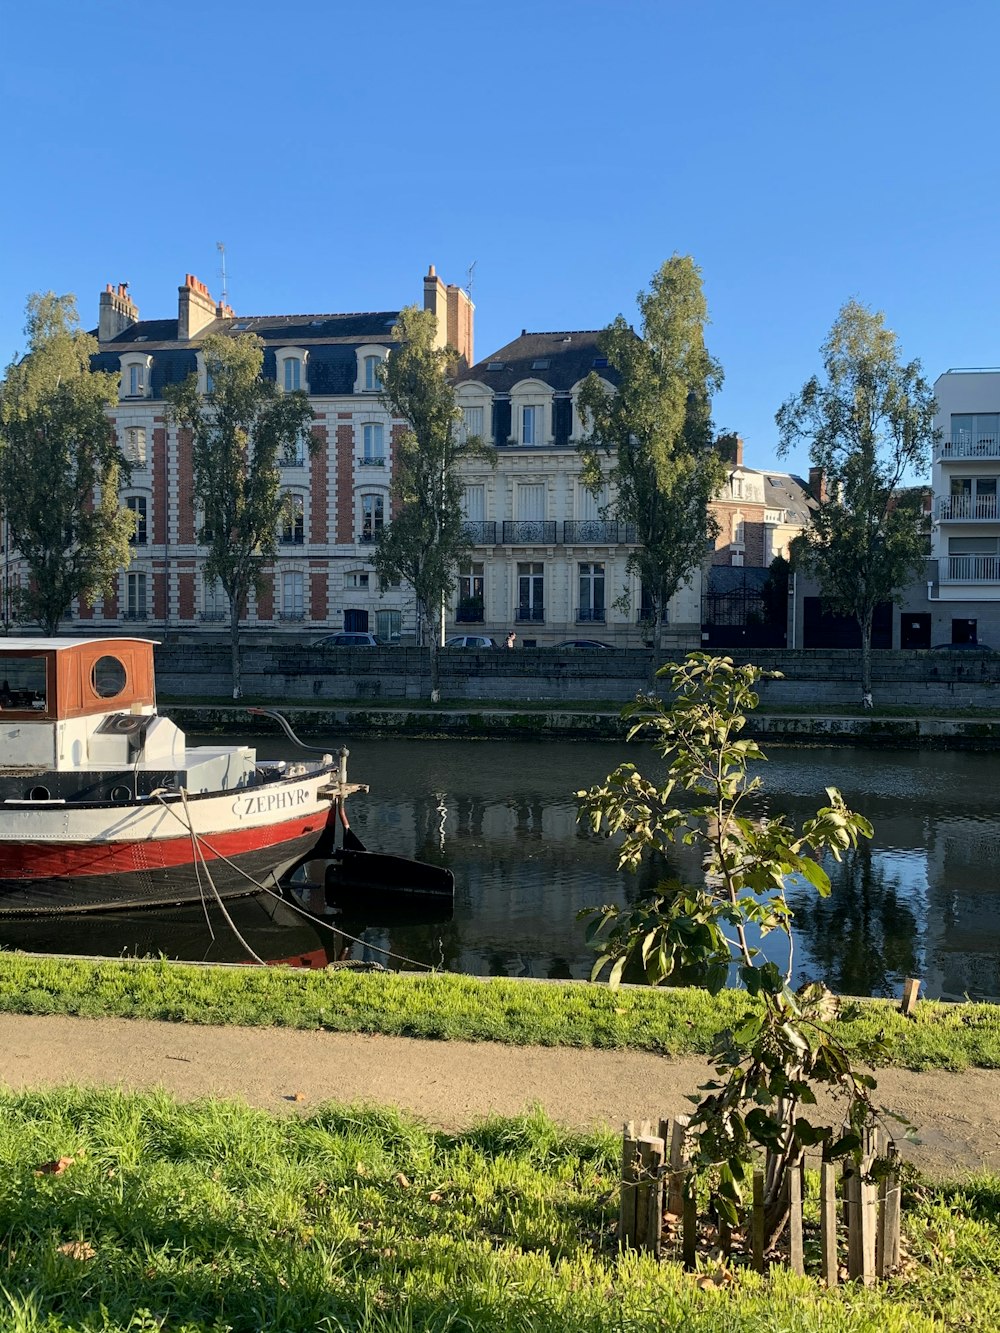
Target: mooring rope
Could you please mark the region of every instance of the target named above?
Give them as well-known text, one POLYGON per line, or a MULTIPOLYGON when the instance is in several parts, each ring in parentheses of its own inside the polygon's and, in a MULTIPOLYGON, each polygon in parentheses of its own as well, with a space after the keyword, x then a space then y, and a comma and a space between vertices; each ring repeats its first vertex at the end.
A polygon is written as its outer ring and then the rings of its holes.
POLYGON ((159 788, 149 794, 156 797, 165 810, 174 816, 189 832, 204 866, 211 887, 226 918, 237 937, 254 959, 263 966, 267 964, 250 947, 240 934, 224 906, 210 873, 204 854, 203 847, 261 892, 267 894, 315 924, 367 949, 380 953, 387 958, 408 964, 416 968, 433 972, 437 970, 433 965, 401 955, 352 935, 303 908, 268 885, 262 883, 218 850, 194 830, 187 804, 187 791, 183 788, 178 788, 187 817, 186 821, 162 797, 166 789, 159 788))

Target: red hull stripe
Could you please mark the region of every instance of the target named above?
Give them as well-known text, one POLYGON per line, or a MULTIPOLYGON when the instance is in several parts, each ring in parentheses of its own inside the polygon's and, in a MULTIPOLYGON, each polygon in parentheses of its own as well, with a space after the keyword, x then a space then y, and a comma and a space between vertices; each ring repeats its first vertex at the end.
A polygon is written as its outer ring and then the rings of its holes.
MULTIPOLYGON (((127 874, 192 864, 194 857, 190 833, 174 838, 132 842, 94 843, 0 843, 0 880, 15 881, 53 877, 127 874)), ((207 862, 221 855, 232 857, 288 843, 312 833, 318 836, 325 826, 324 813, 315 812, 281 823, 199 836, 200 846, 207 862)))

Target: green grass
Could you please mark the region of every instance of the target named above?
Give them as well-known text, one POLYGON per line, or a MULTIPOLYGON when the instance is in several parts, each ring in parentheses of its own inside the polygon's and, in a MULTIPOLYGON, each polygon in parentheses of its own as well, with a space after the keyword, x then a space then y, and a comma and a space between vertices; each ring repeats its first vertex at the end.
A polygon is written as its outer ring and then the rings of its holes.
POLYGON ((541 1115, 486 1122, 457 1136, 432 1131, 393 1111, 326 1106, 306 1118, 275 1116, 230 1102, 176 1103, 165 1095, 63 1089, 47 1093, 0 1094, 0 1333, 138 1333, 360 1331, 364 1333, 646 1333, 657 1329, 702 1333, 928 1333, 952 1330, 993 1333, 1000 1323, 1000 1179, 982 1176, 955 1187, 917 1188, 904 1206, 904 1229, 913 1262, 902 1277, 868 1292, 849 1284, 826 1293, 815 1280, 778 1271, 764 1278, 734 1266, 731 1284, 706 1291, 674 1261, 618 1255, 615 1234, 620 1143, 612 1135, 578 1135, 559 1129, 541 1115), (35 1174, 38 1166, 71 1157, 60 1174, 35 1174))
MULTIPOLYGON (((163 961, 97 961, 0 954, 0 1012, 104 1016, 246 1026, 278 1026, 444 1039, 590 1048, 647 1050, 670 1055, 706 1053, 715 1033, 739 1020, 749 1002, 744 992, 725 992, 714 998, 702 990, 625 987, 613 992, 603 985, 544 983, 443 974, 308 971, 286 968, 202 967, 163 961)), ((921 1002, 913 1020, 904 1019, 890 1001, 849 1001, 842 1010, 841 1032, 850 1042, 885 1032, 894 1066, 959 1070, 973 1065, 1000 1069, 1000 1005, 921 1002)))

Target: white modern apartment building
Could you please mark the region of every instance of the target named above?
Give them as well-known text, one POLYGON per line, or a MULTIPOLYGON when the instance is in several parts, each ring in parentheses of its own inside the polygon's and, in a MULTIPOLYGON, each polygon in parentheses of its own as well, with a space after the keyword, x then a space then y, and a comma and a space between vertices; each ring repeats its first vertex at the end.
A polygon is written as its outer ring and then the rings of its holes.
POLYGON ((1000 587, 1000 510, 997 503, 1000 478, 1000 369, 951 369, 938 377, 934 386, 938 407, 935 423, 938 433, 933 460, 933 521, 928 593, 931 601, 950 603, 954 643, 967 639, 998 643, 995 626, 1000 626, 1000 604, 1000 587))

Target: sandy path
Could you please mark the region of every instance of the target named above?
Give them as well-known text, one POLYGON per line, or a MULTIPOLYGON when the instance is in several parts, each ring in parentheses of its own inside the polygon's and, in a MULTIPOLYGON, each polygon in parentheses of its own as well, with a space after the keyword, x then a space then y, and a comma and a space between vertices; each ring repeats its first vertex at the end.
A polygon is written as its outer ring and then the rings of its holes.
MULTIPOLYGON (((325 1100, 395 1104, 442 1128, 459 1128, 489 1113, 514 1114, 537 1102, 560 1123, 581 1127, 673 1115, 691 1109, 686 1100, 707 1072, 703 1060, 688 1058, 669 1061, 650 1054, 444 1042, 274 1029, 199 1026, 141 1021, 0 1015, 0 1080, 14 1089, 64 1084, 117 1084, 129 1088, 164 1087, 184 1100, 210 1095, 237 1097, 269 1110, 305 1111, 325 1100)), ((1000 1072, 974 1069, 959 1075, 888 1070, 879 1072, 879 1101, 903 1114, 920 1128, 921 1145, 903 1145, 904 1154, 926 1173, 943 1177, 984 1166, 1000 1172, 1000 1072)))

